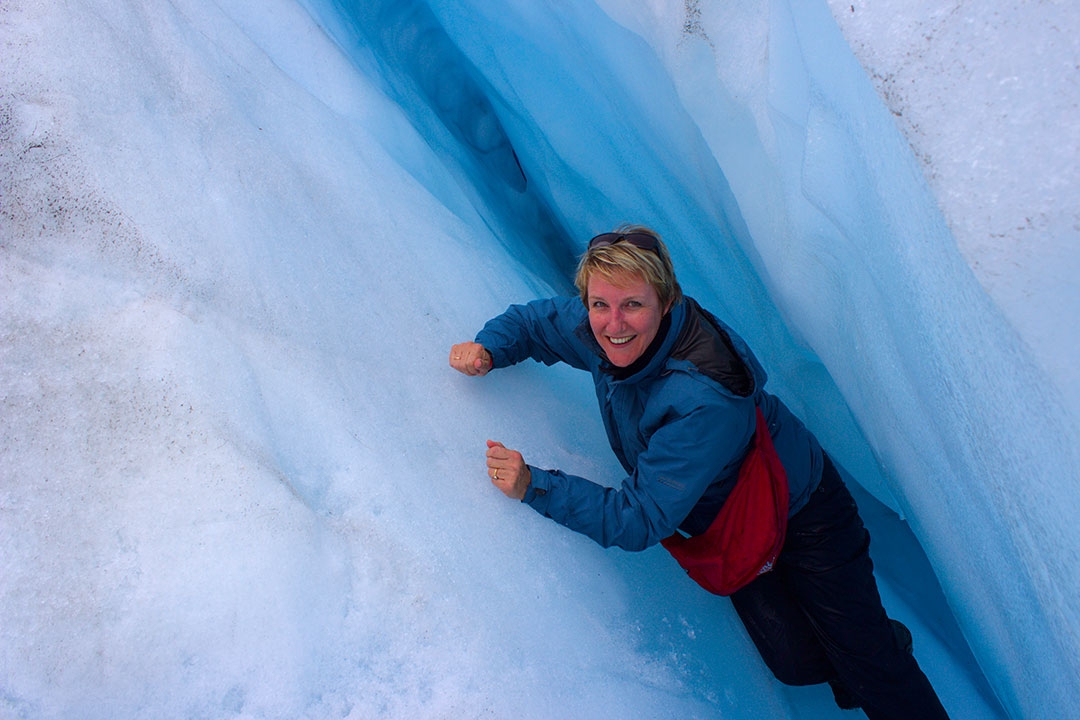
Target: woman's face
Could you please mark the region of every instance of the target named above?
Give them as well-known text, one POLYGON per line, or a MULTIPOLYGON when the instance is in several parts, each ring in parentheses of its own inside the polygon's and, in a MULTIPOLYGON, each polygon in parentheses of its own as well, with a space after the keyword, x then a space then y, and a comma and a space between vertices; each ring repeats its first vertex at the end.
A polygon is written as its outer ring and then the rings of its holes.
POLYGON ((589 319, 592 332, 612 364, 619 367, 629 366, 643 354, 657 334, 662 318, 669 308, 661 308, 655 288, 638 275, 626 274, 608 279, 595 274, 588 279, 587 296, 589 319))

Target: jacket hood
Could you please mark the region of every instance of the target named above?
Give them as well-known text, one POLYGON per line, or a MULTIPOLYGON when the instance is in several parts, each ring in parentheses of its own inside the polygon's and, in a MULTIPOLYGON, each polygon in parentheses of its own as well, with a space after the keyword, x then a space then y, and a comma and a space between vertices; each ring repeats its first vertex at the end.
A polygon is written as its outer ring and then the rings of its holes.
POLYGON ((686 302, 689 309, 683 326, 671 355, 672 360, 689 362, 701 373, 720 384, 735 396, 748 397, 757 393, 765 385, 766 373, 749 348, 736 333, 692 299, 687 297, 686 302))

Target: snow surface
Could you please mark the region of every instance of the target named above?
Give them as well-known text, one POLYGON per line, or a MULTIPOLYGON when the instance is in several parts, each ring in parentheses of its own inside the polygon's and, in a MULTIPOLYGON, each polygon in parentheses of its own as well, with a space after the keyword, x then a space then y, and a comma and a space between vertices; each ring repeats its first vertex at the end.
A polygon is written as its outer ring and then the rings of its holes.
POLYGON ((535 462, 618 483, 586 379, 563 368, 517 367, 471 382, 446 368, 446 351, 509 303, 568 289, 567 272, 586 237, 624 221, 648 222, 669 239, 684 288, 739 329, 771 371, 770 386, 804 417, 859 484, 887 609, 912 627, 919 659, 955 718, 1063 718, 1080 703, 1080 532, 1072 518, 1080 475, 1075 327, 1068 319, 1077 305, 1076 43, 1079 15, 1065 3, 956 3, 949 13, 932 3, 702 2, 691 0, 534 2, 213 0, 55 3, 0 3, 0 398, 0 717, 190 717, 841 718, 826 688, 783 688, 762 665, 727 602, 698 590, 658 548, 636 555, 601 549, 505 499, 485 481, 484 438, 499 438, 535 462), (1030 128, 1060 128, 1050 144, 1030 128))

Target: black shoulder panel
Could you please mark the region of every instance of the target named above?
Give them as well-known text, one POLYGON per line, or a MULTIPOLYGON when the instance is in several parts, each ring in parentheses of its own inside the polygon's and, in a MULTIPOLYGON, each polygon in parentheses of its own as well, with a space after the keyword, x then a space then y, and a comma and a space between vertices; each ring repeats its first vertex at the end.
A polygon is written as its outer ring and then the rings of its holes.
POLYGON ((702 373, 721 384, 738 397, 748 397, 756 389, 751 370, 735 350, 727 333, 712 321, 692 299, 684 300, 691 303, 685 324, 671 356, 676 359, 689 361, 702 373))

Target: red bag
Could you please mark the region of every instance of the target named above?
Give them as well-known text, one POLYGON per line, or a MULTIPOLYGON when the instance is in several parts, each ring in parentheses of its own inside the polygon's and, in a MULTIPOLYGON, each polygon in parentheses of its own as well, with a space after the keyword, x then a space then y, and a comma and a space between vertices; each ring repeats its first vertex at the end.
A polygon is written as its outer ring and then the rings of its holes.
POLYGON ((775 450, 760 406, 756 411, 756 431, 750 450, 739 470, 736 484, 717 516, 705 533, 688 538, 678 532, 662 540, 662 544, 697 583, 714 594, 730 595, 773 567, 784 543, 788 517, 789 495, 786 473, 775 450))

